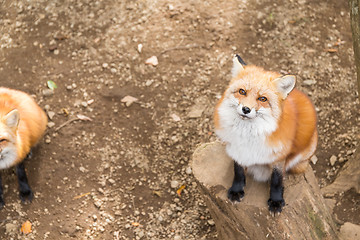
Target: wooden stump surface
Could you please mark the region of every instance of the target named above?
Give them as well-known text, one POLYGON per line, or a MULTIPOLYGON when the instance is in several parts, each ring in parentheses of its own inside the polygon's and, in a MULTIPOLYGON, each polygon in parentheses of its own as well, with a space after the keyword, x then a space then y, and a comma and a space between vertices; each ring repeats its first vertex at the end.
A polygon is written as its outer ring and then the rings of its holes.
POLYGON ((254 182, 251 177, 247 176, 245 189, 245 196, 240 203, 234 204, 227 199, 227 190, 231 186, 234 174, 233 171, 233 160, 228 157, 225 151, 225 146, 219 142, 214 142, 199 146, 193 154, 192 164, 193 174, 198 182, 210 212, 214 220, 220 239, 224 239, 228 240, 235 239, 310 239, 337 239, 337 231, 319 188, 315 177, 310 166, 305 174, 295 175, 288 175, 284 177, 284 184, 285 188, 284 197, 286 204, 280 216, 272 217, 269 213, 267 205, 267 201, 269 197, 269 183, 254 182))

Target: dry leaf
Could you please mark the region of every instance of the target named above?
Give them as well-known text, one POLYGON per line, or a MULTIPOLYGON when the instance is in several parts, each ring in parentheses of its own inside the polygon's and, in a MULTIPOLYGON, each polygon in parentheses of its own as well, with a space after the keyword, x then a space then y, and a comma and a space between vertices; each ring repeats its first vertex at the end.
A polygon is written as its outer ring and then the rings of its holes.
POLYGON ((121 102, 126 103, 124 104, 128 107, 131 106, 132 103, 137 101, 138 99, 134 97, 128 95, 121 99, 121 102))
POLYGON ((158 60, 156 56, 153 56, 149 58, 145 61, 145 65, 146 64, 154 66, 157 66, 158 64, 158 60))
POLYGON ((62 108, 62 110, 65 116, 68 116, 69 115, 69 111, 65 108, 62 108))
POLYGON ((77 118, 84 121, 92 121, 92 119, 84 115, 79 114, 78 113, 77 118))
POLYGON ((81 198, 90 194, 90 192, 88 192, 83 194, 82 194, 74 197, 73 200, 81 198))
POLYGON ((32 225, 30 221, 28 219, 27 221, 23 223, 21 228, 21 232, 25 234, 28 234, 32 232, 31 227, 32 225))
POLYGON ((137 227, 141 224, 137 222, 136 222, 132 222, 131 224, 136 227, 137 227))
POLYGON ((326 49, 324 50, 330 53, 334 53, 338 51, 337 49, 331 48, 330 49, 326 49))
POLYGON ((160 191, 155 191, 154 189, 153 194, 159 197, 162 197, 162 192, 160 191))
POLYGON ((182 185, 176 192, 179 197, 180 197, 183 190, 185 189, 186 185, 182 185))

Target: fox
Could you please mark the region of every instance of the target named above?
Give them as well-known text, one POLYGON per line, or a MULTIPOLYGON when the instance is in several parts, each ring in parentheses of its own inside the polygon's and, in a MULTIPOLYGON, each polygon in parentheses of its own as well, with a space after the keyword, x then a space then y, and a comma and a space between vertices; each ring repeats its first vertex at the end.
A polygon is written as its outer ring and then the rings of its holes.
MULTIPOLYGON (((10 168, 15 166, 19 188, 19 197, 23 203, 31 202, 33 198, 33 193, 29 185, 25 169, 24 162, 25 159, 30 157, 32 148, 36 145, 44 134, 46 129, 48 119, 46 114, 34 100, 31 96, 24 92, 3 87, 0 87, 0 170, 10 168)), ((5 206, 1 177, 1 171, 0 174, 0 209, 5 206)))
POLYGON ((317 127, 317 117, 315 108, 309 97, 295 87, 296 79, 294 75, 282 75, 276 72, 268 71, 261 67, 254 65, 247 65, 241 57, 236 54, 233 59, 233 64, 230 83, 215 107, 214 116, 215 133, 221 141, 225 143, 226 154, 234 161, 234 176, 232 184, 227 193, 228 198, 232 203, 240 202, 244 195, 244 188, 246 184, 245 172, 253 176, 254 180, 262 182, 270 181, 270 196, 267 203, 270 214, 275 215, 280 213, 285 205, 283 177, 286 173, 302 173, 306 170, 309 160, 316 150, 318 138, 317 127))

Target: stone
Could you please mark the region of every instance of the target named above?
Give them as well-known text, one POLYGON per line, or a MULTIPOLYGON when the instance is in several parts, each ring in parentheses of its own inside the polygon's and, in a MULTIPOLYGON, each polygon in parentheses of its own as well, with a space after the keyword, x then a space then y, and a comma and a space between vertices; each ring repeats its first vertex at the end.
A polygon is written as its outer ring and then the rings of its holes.
POLYGON ((337 160, 337 157, 334 155, 333 154, 330 158, 330 162, 331 166, 334 166, 337 160))
POLYGON ((360 226, 349 222, 347 222, 343 225, 341 226, 340 231, 340 239, 347 240, 351 240, 360 239, 360 226))
POLYGON ((179 182, 175 180, 171 181, 171 188, 175 189, 176 188, 179 186, 179 182))

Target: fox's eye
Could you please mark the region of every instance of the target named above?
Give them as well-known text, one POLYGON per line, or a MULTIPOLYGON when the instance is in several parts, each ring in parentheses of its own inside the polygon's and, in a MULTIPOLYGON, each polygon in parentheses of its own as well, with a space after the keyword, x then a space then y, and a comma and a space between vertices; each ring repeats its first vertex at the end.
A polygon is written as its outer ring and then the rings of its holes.
POLYGON ((7 140, 5 139, 0 139, 0 143, 5 142, 7 140))
POLYGON ((263 96, 261 97, 259 97, 258 100, 262 102, 266 102, 267 100, 267 98, 263 96))
POLYGON ((239 92, 241 95, 246 95, 246 91, 244 89, 240 89, 239 92))

